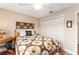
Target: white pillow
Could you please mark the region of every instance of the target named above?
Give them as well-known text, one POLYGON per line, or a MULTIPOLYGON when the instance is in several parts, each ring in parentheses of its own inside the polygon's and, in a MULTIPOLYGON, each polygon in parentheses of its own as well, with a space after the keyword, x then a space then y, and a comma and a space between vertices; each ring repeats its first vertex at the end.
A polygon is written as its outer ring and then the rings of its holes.
POLYGON ((26 36, 26 32, 24 31, 20 31, 20 36, 26 36))
POLYGON ((26 36, 26 31, 32 31, 32 35, 36 35, 35 34, 33 29, 18 29, 15 31, 20 33, 20 36, 26 36))
POLYGON ((15 31, 20 33, 20 36, 26 36, 26 34, 25 30, 18 29, 15 31))

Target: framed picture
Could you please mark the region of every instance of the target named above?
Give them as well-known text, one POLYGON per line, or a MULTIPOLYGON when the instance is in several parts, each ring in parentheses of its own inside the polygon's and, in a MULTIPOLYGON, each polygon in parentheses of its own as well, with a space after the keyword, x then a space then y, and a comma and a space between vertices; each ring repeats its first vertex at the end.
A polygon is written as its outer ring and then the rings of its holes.
POLYGON ((72 28, 72 21, 67 21, 67 28, 72 28))

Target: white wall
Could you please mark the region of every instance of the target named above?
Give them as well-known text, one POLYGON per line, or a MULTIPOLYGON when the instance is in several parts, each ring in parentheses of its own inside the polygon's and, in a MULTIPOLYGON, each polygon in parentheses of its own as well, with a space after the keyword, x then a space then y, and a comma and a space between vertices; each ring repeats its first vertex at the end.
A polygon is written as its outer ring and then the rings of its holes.
POLYGON ((60 43, 63 48, 64 42, 64 17, 60 17, 62 16, 55 18, 56 19, 52 18, 50 19, 41 20, 41 35, 48 36, 46 37, 51 37, 56 40, 60 42, 60 43))
POLYGON ((15 12, 4 9, 0 8, 0 29, 3 29, 7 32, 8 36, 14 36, 15 35, 16 25, 16 21, 25 22, 29 22, 30 24, 30 22, 35 24, 35 29, 38 33, 39 31, 39 20, 36 18, 25 15, 15 12))
MULTIPOLYGON (((48 18, 55 17, 63 14, 64 16, 64 27, 65 25, 64 32, 64 48, 69 51, 73 53, 74 54, 76 54, 77 50, 76 47, 77 49, 76 45, 77 47, 77 42, 76 44, 77 38, 77 22, 75 18, 75 13, 78 9, 79 11, 79 5, 77 5, 66 9, 64 9, 52 15, 48 16, 46 16, 40 19, 40 20, 44 20, 48 18), (67 20, 72 20, 72 28, 67 28, 66 25, 66 21, 69 21, 67 20)), ((50 31, 50 30, 49 29, 49 31, 50 31)))

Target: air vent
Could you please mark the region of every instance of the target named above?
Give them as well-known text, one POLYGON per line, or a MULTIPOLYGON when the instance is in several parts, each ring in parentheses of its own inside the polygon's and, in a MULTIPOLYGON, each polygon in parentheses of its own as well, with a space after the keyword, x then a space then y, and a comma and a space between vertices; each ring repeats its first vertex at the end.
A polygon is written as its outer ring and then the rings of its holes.
POLYGON ((53 11, 49 11, 49 14, 53 14, 53 11))

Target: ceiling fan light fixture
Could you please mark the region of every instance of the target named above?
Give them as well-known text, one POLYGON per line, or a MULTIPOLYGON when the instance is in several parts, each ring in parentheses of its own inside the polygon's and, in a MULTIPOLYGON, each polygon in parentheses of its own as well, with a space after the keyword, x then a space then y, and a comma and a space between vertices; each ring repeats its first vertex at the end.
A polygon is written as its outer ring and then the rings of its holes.
POLYGON ((40 10, 42 8, 43 4, 41 2, 40 4, 38 3, 39 4, 34 4, 33 6, 36 10, 40 10))

